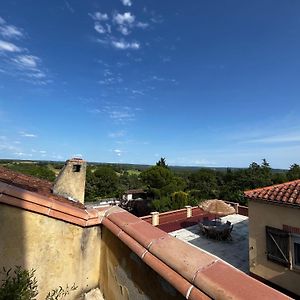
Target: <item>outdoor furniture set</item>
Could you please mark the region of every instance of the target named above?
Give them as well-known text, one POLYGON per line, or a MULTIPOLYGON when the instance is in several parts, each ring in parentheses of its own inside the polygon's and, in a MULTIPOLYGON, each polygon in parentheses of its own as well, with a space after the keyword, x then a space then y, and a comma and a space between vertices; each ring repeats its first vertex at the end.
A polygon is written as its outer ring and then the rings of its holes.
POLYGON ((200 232, 206 237, 218 240, 231 240, 231 232, 233 228, 233 226, 228 220, 226 223, 222 223, 220 219, 217 219, 210 221, 206 218, 204 218, 203 222, 199 222, 200 232))
POLYGON ((221 200, 216 199, 212 200, 208 200, 203 202, 198 205, 204 211, 210 214, 215 214, 215 220, 210 220, 206 217, 204 217, 202 222, 199 223, 201 233, 205 236, 218 240, 224 240, 231 239, 231 233, 233 226, 228 220, 226 223, 222 223, 221 219, 216 216, 224 216, 236 213, 235 212, 235 209, 230 205, 221 200))

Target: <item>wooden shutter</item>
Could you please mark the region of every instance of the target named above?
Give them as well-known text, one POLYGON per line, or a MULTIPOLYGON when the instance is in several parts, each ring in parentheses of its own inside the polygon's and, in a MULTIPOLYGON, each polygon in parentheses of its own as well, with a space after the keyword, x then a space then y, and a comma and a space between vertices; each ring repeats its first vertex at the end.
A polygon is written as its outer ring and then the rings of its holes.
POLYGON ((268 260, 270 260, 279 264, 289 267, 290 263, 289 254, 289 233, 286 232, 282 230, 275 228, 266 226, 266 236, 267 256, 268 260))

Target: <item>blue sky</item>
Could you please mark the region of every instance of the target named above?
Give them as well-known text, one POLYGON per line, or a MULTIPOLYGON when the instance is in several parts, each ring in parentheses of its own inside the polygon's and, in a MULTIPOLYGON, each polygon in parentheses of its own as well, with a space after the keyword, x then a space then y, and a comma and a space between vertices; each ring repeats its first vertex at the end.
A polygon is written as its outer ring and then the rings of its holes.
POLYGON ((246 167, 253 161, 259 162, 265 157, 273 167, 287 168, 293 163, 300 163, 300 120, 299 115, 300 101, 300 32, 300 1, 259 0, 243 1, 238 0, 188 1, 167 0, 161 1, 114 0, 100 1, 64 0, 21 1, 0 1, 0 158, 64 160, 78 154, 90 161, 153 164, 162 156, 172 165, 219 166, 246 167))

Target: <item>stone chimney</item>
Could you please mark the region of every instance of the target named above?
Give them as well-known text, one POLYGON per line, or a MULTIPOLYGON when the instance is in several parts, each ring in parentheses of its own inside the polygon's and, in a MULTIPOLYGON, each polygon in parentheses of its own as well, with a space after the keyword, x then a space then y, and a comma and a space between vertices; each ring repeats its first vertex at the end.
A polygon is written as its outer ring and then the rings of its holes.
POLYGON ((86 162, 80 158, 71 158, 73 159, 67 160, 63 168, 60 172, 54 184, 53 189, 54 194, 62 196, 71 200, 75 200, 84 203, 85 186, 86 178, 86 162))

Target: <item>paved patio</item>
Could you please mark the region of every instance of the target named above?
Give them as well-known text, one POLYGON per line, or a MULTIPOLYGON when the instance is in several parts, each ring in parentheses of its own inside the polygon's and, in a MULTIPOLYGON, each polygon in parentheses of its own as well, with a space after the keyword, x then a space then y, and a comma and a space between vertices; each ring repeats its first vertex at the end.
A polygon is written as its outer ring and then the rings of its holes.
POLYGON ((237 215, 231 215, 221 218, 223 222, 230 221, 234 226, 231 234, 232 236, 232 241, 218 241, 211 239, 206 238, 200 234, 199 226, 197 225, 174 231, 169 234, 179 239, 189 243, 210 253, 222 259, 245 273, 249 273, 248 244, 248 217, 236 214, 237 215))

